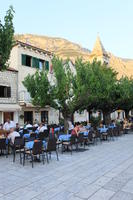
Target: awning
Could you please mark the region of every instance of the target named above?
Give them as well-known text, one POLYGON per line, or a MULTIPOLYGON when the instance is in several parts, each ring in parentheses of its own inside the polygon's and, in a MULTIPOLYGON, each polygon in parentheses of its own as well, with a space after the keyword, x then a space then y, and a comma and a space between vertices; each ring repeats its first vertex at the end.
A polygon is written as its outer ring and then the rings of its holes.
POLYGON ((17 104, 0 104, 0 111, 5 112, 11 112, 20 111, 21 109, 21 107, 17 104))

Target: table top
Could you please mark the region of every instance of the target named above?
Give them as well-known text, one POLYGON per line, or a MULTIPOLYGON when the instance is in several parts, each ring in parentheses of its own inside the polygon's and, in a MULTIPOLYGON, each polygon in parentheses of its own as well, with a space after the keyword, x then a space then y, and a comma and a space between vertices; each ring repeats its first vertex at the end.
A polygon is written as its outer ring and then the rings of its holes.
POLYGON ((64 135, 60 135, 59 138, 60 141, 69 141, 71 136, 71 134, 62 134, 64 135))
MULTIPOLYGON (((30 141, 25 143, 25 148, 28 149, 32 149, 34 144, 34 141, 30 141)), ((47 144, 47 142, 45 141, 43 141, 43 147, 46 148, 47 144)))
POLYGON ((98 130, 101 132, 99 133, 104 133, 108 131, 108 128, 104 128, 106 127, 102 128, 98 128, 98 130))
POLYGON ((30 138, 30 134, 28 133, 26 134, 24 134, 23 137, 26 138, 30 138))

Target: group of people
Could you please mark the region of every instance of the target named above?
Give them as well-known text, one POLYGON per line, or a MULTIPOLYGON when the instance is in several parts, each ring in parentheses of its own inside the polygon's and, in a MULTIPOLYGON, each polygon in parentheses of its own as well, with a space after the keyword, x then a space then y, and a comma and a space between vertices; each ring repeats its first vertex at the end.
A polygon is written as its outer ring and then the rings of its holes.
MULTIPOLYGON (((20 127, 18 123, 16 123, 8 118, 4 124, 0 124, 0 130, 3 130, 6 137, 13 143, 14 143, 15 137, 20 136, 20 130, 27 130, 31 129, 32 130, 37 132, 35 133, 45 132, 43 131, 48 130, 48 126, 47 124, 43 122, 39 123, 36 120, 33 124, 33 126, 30 122, 26 122, 24 125, 24 127, 20 127)), ((85 123, 80 123, 78 122, 73 125, 70 121, 69 123, 69 132, 71 135, 75 135, 77 136, 82 132, 87 132, 92 128, 90 123, 89 122, 84 125, 86 126, 82 125, 85 123)), ((122 123, 123 127, 123 129, 130 128, 131 128, 132 124, 131 120, 124 119, 121 123, 122 123)), ((118 120, 112 120, 109 126, 114 126, 115 128, 118 124, 118 120)), ((99 127, 102 128, 106 125, 105 124, 104 121, 101 121, 99 127)), ((53 133, 53 130, 52 131, 53 133)))
POLYGON ((85 126, 84 127, 83 123, 80 123, 79 122, 75 123, 72 127, 71 125, 71 130, 69 127, 69 133, 71 133, 71 135, 74 135, 78 137, 80 133, 87 132, 88 132, 88 128, 87 127, 91 128, 91 124, 89 123, 85 126))
POLYGON ((21 136, 20 135, 18 131, 19 129, 19 124, 14 122, 15 121, 10 120, 10 118, 7 118, 6 122, 2 125, 1 123, 0 128, 0 130, 4 132, 5 136, 9 139, 12 144, 14 144, 15 137, 21 136))
POLYGON ((15 121, 10 120, 10 118, 7 118, 5 123, 4 124, 0 124, 0 129, 1 133, 3 133, 6 138, 9 139, 12 144, 14 144, 15 137, 19 137, 21 134, 20 135, 21 130, 26 129, 24 130, 32 129, 37 131, 38 133, 43 132, 45 131, 43 130, 47 130, 47 124, 43 123, 36 123, 36 121, 33 125, 29 122, 25 123, 24 127, 20 127, 19 124, 14 122, 15 121))

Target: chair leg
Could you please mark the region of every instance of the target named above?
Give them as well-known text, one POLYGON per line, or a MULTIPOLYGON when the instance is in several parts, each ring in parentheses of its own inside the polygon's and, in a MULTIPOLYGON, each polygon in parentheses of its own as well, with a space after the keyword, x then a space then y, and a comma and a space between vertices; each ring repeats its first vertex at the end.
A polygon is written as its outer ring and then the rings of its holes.
POLYGON ((59 161, 58 155, 58 151, 56 150, 57 161, 59 161))
POLYGON ((16 152, 14 148, 13 151, 13 162, 15 162, 16 152))
POLYGON ((46 153, 47 163, 49 163, 48 155, 47 151, 46 153))
POLYGON ((31 155, 32 167, 33 169, 33 155, 31 155))
POLYGON ((6 158, 8 158, 8 148, 6 146, 6 158))
POLYGON ((25 153, 24 151, 23 158, 23 167, 25 164, 25 153))
POLYGON ((72 156, 72 152, 73 148, 71 144, 71 146, 71 154, 72 156))
POLYGON ((45 156, 43 153, 42 158, 43 164, 44 166, 44 162, 45 156))
POLYGON ((22 160, 21 149, 19 150, 20 156, 20 164, 22 164, 22 160))

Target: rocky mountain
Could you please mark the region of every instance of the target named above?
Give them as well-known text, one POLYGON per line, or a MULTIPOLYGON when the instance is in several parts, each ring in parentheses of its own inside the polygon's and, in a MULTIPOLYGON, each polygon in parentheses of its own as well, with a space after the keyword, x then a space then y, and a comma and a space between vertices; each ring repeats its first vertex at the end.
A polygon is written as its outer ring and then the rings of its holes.
MULTIPOLYGON (((17 34, 16 36, 15 34, 15 39, 20 41, 25 42, 34 46, 50 51, 64 59, 69 58, 74 62, 77 57, 82 57, 84 61, 85 60, 89 60, 91 52, 91 51, 87 49, 82 47, 79 45, 65 39, 61 38, 44 36, 29 34, 17 34)), ((133 59, 128 59, 120 58, 116 56, 109 52, 106 53, 109 55, 109 64, 112 68, 118 72, 118 78, 125 75, 129 77, 133 76, 133 59)))

